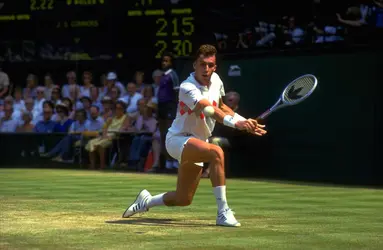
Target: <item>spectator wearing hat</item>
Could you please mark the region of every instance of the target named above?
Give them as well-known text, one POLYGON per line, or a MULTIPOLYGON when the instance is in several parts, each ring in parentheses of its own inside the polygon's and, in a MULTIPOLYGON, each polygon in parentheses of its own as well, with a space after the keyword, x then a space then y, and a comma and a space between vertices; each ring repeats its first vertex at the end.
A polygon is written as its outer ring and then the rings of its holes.
POLYGON ((117 80, 117 74, 114 72, 109 72, 106 77, 106 88, 104 88, 104 90, 102 94, 102 96, 110 96, 110 91, 111 91, 113 87, 117 87, 119 89, 121 97, 122 96, 124 96, 126 92, 126 91, 122 83, 117 80))
POLYGON ((21 116, 22 118, 22 122, 17 128, 16 132, 34 132, 34 126, 32 123, 33 117, 32 112, 27 111, 23 111, 21 116))
POLYGON ((64 133, 68 132, 70 127, 73 122, 73 120, 69 118, 69 110, 68 106, 63 103, 56 105, 57 121, 57 122, 54 128, 54 132, 57 132, 64 133))
POLYGON ((77 84, 77 77, 75 72, 73 71, 69 71, 67 74, 67 84, 64 84, 63 88, 62 86, 62 97, 65 98, 71 98, 73 101, 73 92, 77 90, 77 88, 79 93, 79 87, 77 84))
POLYGON ((24 99, 31 98, 36 98, 36 94, 37 80, 38 82, 37 76, 33 74, 29 74, 27 77, 26 82, 26 86, 23 90, 23 95, 24 99))

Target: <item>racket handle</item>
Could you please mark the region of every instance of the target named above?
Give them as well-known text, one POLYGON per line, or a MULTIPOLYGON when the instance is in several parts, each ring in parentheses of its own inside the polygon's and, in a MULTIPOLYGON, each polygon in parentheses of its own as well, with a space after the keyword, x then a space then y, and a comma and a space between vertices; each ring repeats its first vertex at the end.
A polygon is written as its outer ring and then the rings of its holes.
POLYGON ((257 121, 263 120, 271 114, 271 109, 269 109, 256 118, 257 121))

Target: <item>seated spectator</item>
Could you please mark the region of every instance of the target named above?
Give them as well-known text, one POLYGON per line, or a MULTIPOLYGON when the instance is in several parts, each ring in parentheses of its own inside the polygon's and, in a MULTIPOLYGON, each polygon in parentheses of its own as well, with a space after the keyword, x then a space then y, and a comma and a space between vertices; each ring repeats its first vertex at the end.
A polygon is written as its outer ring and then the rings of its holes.
POLYGON ((18 125, 18 121, 13 119, 12 117, 13 111, 13 106, 9 104, 5 104, 3 109, 4 113, 4 115, 1 119, 0 117, 0 132, 5 132, 9 133, 16 132, 17 127, 18 125))
POLYGON ((62 94, 61 94, 63 98, 70 98, 72 97, 70 96, 74 94, 73 93, 71 94, 71 90, 72 88, 72 92, 78 88, 78 92, 79 92, 79 88, 77 84, 77 77, 75 72, 73 71, 69 71, 67 74, 67 79, 68 83, 63 85, 62 88, 62 94))
MULTIPOLYGON (((43 157, 51 158, 56 157, 51 160, 59 162, 72 162, 70 153, 73 145, 75 142, 80 140, 81 136, 80 134, 87 131, 87 125, 86 114, 84 110, 80 109, 75 112, 75 116, 76 120, 71 124, 69 130, 69 134, 66 136, 49 152, 41 155, 43 157)), ((62 108, 64 107, 59 107, 62 108)))
POLYGON ((74 119, 75 113, 75 112, 73 108, 73 101, 69 98, 63 98, 62 101, 63 104, 68 107, 69 113, 69 117, 70 119, 74 119))
POLYGON ((57 122, 54 128, 54 132, 61 133, 66 133, 70 130, 69 129, 73 122, 73 120, 69 118, 69 110, 67 106, 63 103, 56 105, 57 120, 55 121, 57 122))
POLYGON ((110 118, 113 117, 114 113, 113 108, 113 104, 111 98, 109 96, 105 96, 102 100, 101 102, 102 104, 102 110, 101 117, 102 117, 104 121, 106 121, 110 118))
POLYGON ((157 98, 154 95, 154 89, 151 85, 147 85, 143 88, 142 93, 142 95, 144 99, 145 99, 148 104, 149 102, 157 104, 158 102, 157 98))
POLYGON ((29 74, 26 80, 27 81, 26 86, 27 87, 23 89, 23 95, 24 99, 32 98, 32 99, 36 98, 36 92, 37 80, 38 82, 37 76, 33 74, 29 74))
POLYGON ((4 99, 8 94, 10 85, 9 76, 2 70, 2 66, 0 64, 0 101, 4 99))
POLYGON ((18 87, 16 87, 14 93, 13 107, 15 111, 23 112, 21 111, 25 110, 25 103, 23 99, 22 99, 23 97, 22 93, 22 89, 18 87))
POLYGON ((101 131, 104 124, 104 121, 102 117, 100 117, 100 114, 98 106, 94 106, 94 104, 90 109, 90 117, 87 124, 88 124, 87 129, 87 130, 92 131, 101 131))
POLYGON ((126 103, 127 107, 127 108, 126 112, 129 114, 136 112, 138 109, 137 105, 138 101, 138 100, 142 98, 142 96, 141 94, 137 92, 136 84, 132 82, 131 82, 127 84, 127 94, 119 99, 126 103))
POLYGON ((47 101, 44 106, 43 111, 43 120, 39 121, 35 126, 34 131, 38 133, 52 133, 57 123, 57 122, 51 120, 52 117, 54 108, 53 103, 47 101))
POLYGON ((100 169, 104 169, 105 165, 106 149, 111 147, 113 139, 115 138, 115 133, 112 132, 121 131, 126 131, 130 126, 130 122, 128 116, 124 113, 126 113, 126 104, 122 101, 118 101, 116 104, 116 113, 114 117, 107 120, 104 126, 103 132, 101 136, 97 138, 93 139, 89 141, 85 148, 89 152, 90 166, 91 169, 95 169, 96 160, 97 152, 99 155, 100 165, 100 169))
POLYGON ((144 72, 142 71, 136 71, 134 77, 134 82, 136 85, 136 90, 137 92, 142 94, 142 92, 145 86, 144 81, 144 72))
POLYGON ((44 87, 39 86, 39 87, 36 88, 36 97, 34 105, 34 109, 39 115, 42 113, 43 107, 43 103, 47 100, 43 97, 45 96, 45 92, 44 87))
POLYGON ((117 87, 121 96, 125 95, 126 91, 124 85, 119 81, 118 80, 117 74, 114 72, 109 72, 106 78, 107 82, 107 90, 104 94, 104 96, 107 95, 111 96, 110 95, 110 91, 113 87, 117 87))
POLYGON ((93 86, 92 82, 93 76, 92 78, 92 73, 88 71, 85 71, 83 74, 82 81, 83 79, 83 84, 80 88, 80 97, 90 97, 90 91, 93 86))
POLYGON ((154 71, 153 70, 152 76, 153 80, 153 84, 152 84, 154 91, 154 96, 157 97, 158 95, 159 86, 160 84, 163 73, 164 72, 158 69, 154 71))
MULTIPOLYGON (((9 96, 5 97, 4 101, 4 105, 7 104, 11 105, 13 108, 12 119, 17 121, 21 120, 21 111, 14 108, 15 107, 14 104, 14 100, 12 96, 9 96)), ((0 111, 0 113, 0 118, 2 115, 0 111)))
POLYGON ((99 89, 98 88, 93 86, 93 87, 90 88, 90 98, 92 105, 94 105, 98 107, 101 113, 103 111, 102 108, 102 104, 100 100, 99 91, 99 89))
POLYGON ((59 104, 60 102, 61 104, 61 92, 59 87, 55 87, 55 89, 54 87, 51 93, 51 99, 50 99, 53 103, 55 105, 59 104))
POLYGON ((21 125, 18 126, 16 132, 34 132, 34 125, 32 124, 33 116, 31 112, 25 111, 22 114, 22 121, 21 125))
MULTIPOLYGON (((217 122, 211 138, 209 138, 209 142, 213 144, 217 145, 223 148, 231 148, 231 150, 238 149, 242 149, 246 148, 248 144, 251 139, 245 132, 238 130, 233 129, 218 123, 217 122)), ((225 104, 229 107, 235 112, 240 114, 245 117, 247 117, 245 112, 239 109, 240 95, 236 92, 228 92, 223 100, 225 104)), ((206 168, 202 176, 207 178, 209 174, 209 168, 206 168)))
POLYGON ((33 117, 32 124, 35 125, 42 119, 42 114, 41 114, 36 110, 34 110, 34 100, 32 98, 28 98, 24 100, 25 104, 25 110, 23 111, 31 112, 33 117))
POLYGON ((92 100, 87 96, 83 96, 82 98, 81 96, 80 102, 81 100, 81 105, 82 107, 80 108, 85 110, 87 114, 87 117, 89 120, 90 116, 90 109, 92 105, 92 100))
POLYGON ((153 135, 157 129, 157 120, 153 116, 155 104, 151 103, 145 107, 143 111, 138 117, 134 127, 136 132, 147 132, 152 134, 150 135, 136 135, 133 139, 130 150, 130 155, 129 159, 134 165, 138 163, 138 169, 142 170, 144 166, 145 160, 152 145, 153 135))
POLYGON ((132 124, 136 124, 135 123, 140 114, 143 114, 145 111, 147 103, 146 99, 142 98, 138 100, 137 103, 138 110, 135 112, 130 113, 128 114, 131 119, 132 124))
POLYGON ((58 86, 54 84, 51 74, 47 73, 44 77, 44 86, 45 84, 44 93, 44 98, 47 100, 52 100, 52 94, 53 90, 57 88, 58 86))

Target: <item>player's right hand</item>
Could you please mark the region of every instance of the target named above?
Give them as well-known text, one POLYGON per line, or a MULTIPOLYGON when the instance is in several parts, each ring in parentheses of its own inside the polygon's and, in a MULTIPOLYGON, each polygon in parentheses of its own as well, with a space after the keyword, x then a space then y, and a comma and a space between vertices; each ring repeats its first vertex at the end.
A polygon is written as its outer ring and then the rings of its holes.
POLYGON ((252 119, 248 119, 243 121, 238 121, 236 124, 236 128, 240 130, 243 130, 256 135, 261 136, 267 133, 268 132, 264 129, 265 127, 265 125, 259 124, 256 120, 252 119))

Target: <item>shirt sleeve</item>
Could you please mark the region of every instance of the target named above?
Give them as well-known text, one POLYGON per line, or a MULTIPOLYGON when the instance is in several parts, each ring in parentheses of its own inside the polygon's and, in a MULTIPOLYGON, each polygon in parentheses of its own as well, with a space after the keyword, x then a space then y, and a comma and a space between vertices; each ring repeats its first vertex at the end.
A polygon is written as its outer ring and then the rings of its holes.
POLYGON ((203 97, 201 91, 193 84, 189 83, 185 83, 181 85, 179 95, 179 101, 184 103, 185 104, 192 110, 194 110, 195 107, 200 100, 204 98, 203 97))
POLYGON ((180 88, 180 84, 179 79, 177 74, 173 69, 172 72, 170 74, 171 79, 173 84, 173 88, 175 89, 179 89, 180 88))
POLYGON ((143 118, 141 115, 139 116, 138 117, 135 124, 135 128, 139 131, 141 131, 143 127, 143 118))

